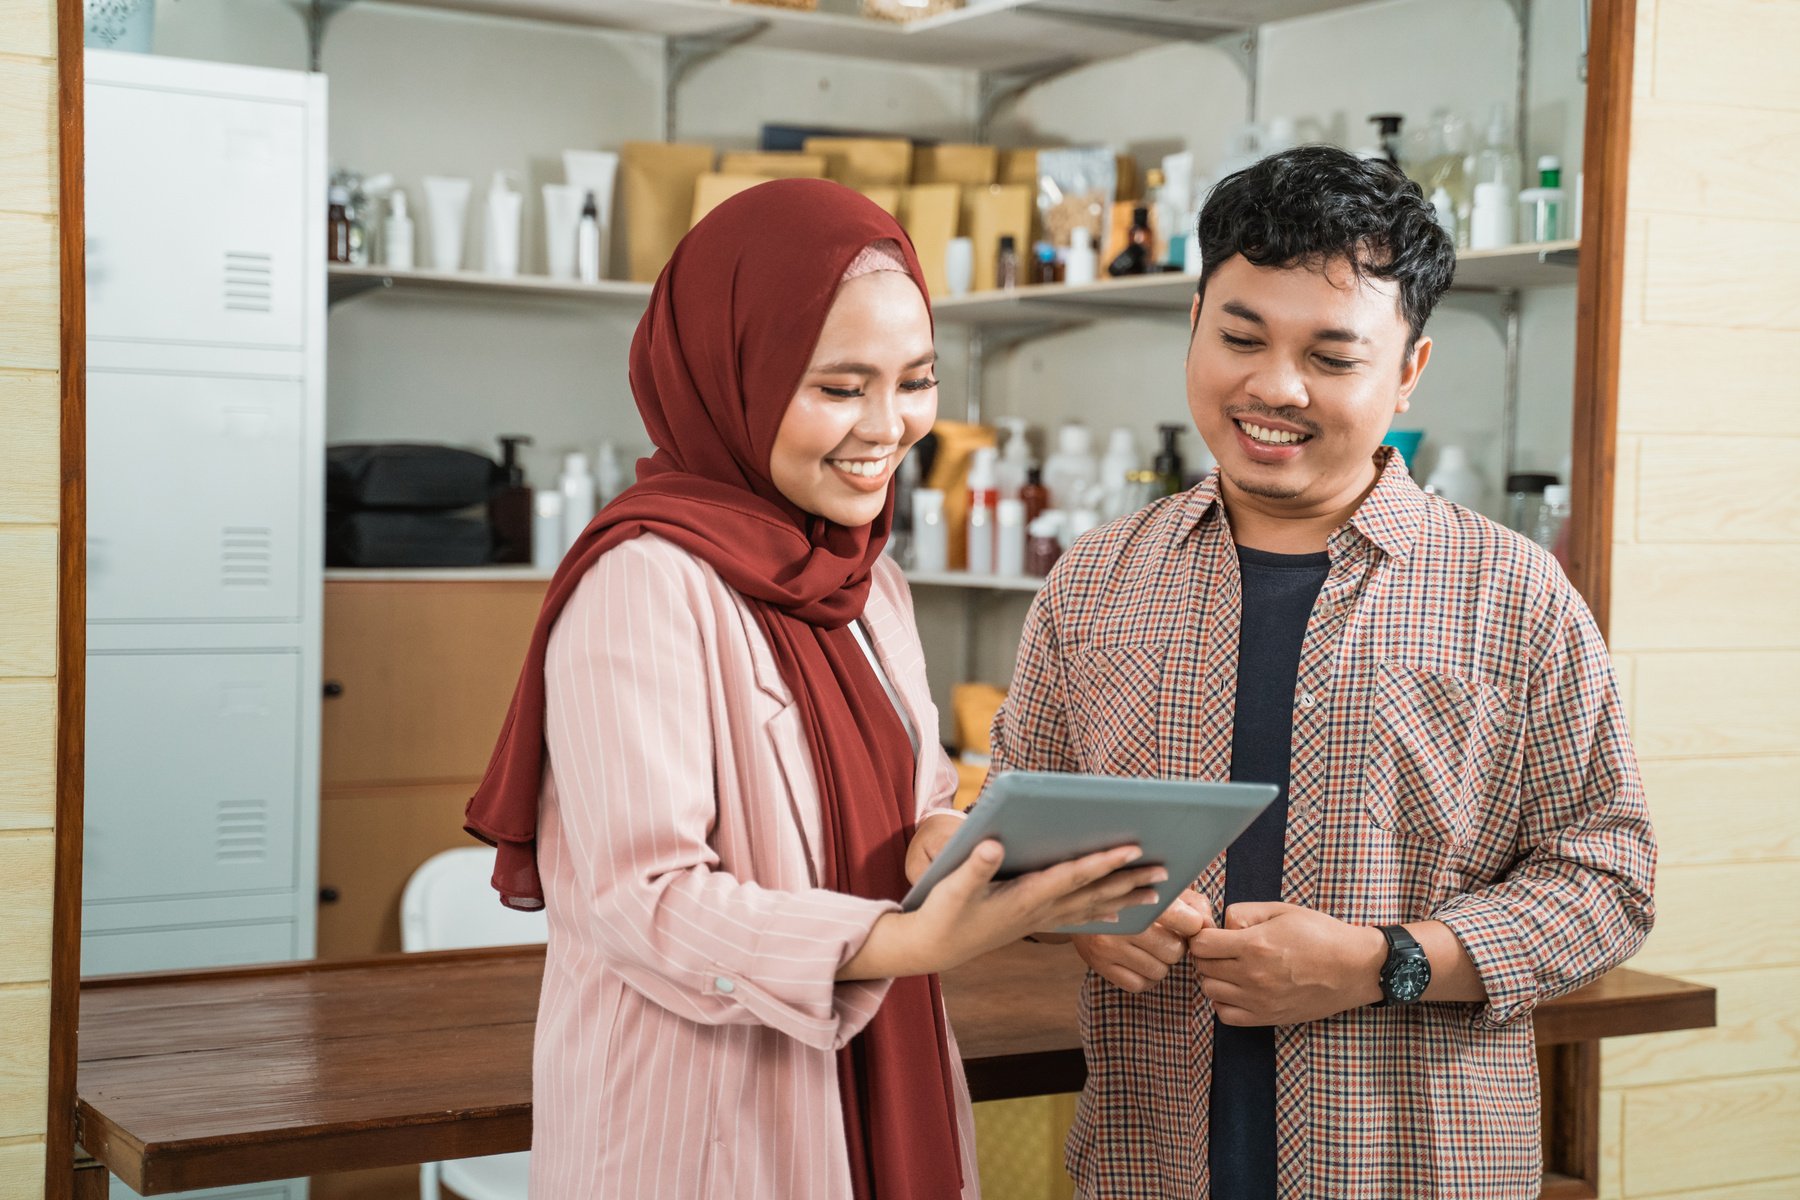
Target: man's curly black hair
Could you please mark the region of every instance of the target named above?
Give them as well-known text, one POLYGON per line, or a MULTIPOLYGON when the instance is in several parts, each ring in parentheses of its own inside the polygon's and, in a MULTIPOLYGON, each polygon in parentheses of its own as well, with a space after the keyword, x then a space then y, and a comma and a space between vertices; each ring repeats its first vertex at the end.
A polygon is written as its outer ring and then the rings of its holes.
POLYGON ((1199 293, 1221 264, 1240 253, 1255 266, 1321 268, 1340 259, 1349 262, 1357 274, 1398 281, 1402 314, 1411 329, 1406 352, 1409 357, 1432 311, 1452 281, 1456 263, 1455 244, 1436 219, 1419 186, 1383 160, 1364 160, 1332 146, 1310 145, 1271 155, 1221 181, 1210 193, 1197 221, 1202 260, 1199 293))

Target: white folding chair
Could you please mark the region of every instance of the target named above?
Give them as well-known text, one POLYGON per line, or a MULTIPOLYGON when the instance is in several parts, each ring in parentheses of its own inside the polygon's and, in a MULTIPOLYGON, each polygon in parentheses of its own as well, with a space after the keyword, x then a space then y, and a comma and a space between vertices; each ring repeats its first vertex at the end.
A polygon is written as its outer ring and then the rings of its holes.
MULTIPOLYGON (((496 852, 483 846, 442 851, 421 865, 409 879, 401 901, 402 949, 411 952, 544 942, 548 936, 545 913, 513 910, 501 905, 489 884, 496 852)), ((420 1200, 442 1200, 440 1188, 447 1188, 467 1200, 527 1200, 529 1152, 421 1163, 420 1200)))

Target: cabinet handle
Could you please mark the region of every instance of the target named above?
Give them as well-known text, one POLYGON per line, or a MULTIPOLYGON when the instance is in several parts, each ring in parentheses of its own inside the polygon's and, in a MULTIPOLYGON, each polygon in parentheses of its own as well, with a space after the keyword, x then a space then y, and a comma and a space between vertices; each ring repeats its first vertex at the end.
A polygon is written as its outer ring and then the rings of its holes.
POLYGON ((342 683, 335 680, 328 680, 324 682, 322 691, 325 698, 335 698, 341 696, 344 690, 342 683))
POLYGON ((334 887, 324 887, 319 890, 319 902, 327 904, 337 903, 340 898, 340 892, 334 887))

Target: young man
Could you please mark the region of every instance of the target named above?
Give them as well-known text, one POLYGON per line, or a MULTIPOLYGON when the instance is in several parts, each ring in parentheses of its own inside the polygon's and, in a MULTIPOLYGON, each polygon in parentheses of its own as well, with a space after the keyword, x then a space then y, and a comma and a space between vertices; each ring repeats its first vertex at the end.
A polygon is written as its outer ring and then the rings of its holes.
POLYGON ((1422 328, 1454 273, 1454 249, 1416 187, 1390 168, 1321 146, 1278 154, 1220 184, 1199 219, 1203 266, 1185 375, 1191 415, 1221 466, 1202 485, 1085 536, 1057 566, 1028 618, 1012 689, 994 730, 994 768, 1277 782, 1282 795, 1177 906, 1142 936, 1075 939, 1091 970, 1080 1001, 1089 1076, 1067 1152, 1069 1169, 1091 1200, 1395 1200, 1403 1197, 1536 1198, 1541 1186, 1539 1091, 1531 1014, 1537 1004, 1589 981, 1633 954, 1651 927, 1655 845, 1609 659, 1589 613, 1554 561, 1525 539, 1421 490, 1381 439, 1416 387, 1433 349, 1422 328))

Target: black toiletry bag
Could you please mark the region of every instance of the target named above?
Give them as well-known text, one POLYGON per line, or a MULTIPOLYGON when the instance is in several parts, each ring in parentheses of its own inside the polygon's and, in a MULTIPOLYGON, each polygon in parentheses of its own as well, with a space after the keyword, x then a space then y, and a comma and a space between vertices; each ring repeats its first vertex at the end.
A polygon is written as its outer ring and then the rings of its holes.
POLYGON ((327 448, 327 506, 334 510, 392 510, 418 512, 448 512, 486 503, 495 478, 496 464, 485 455, 453 447, 388 442, 384 444, 340 444, 327 448))

